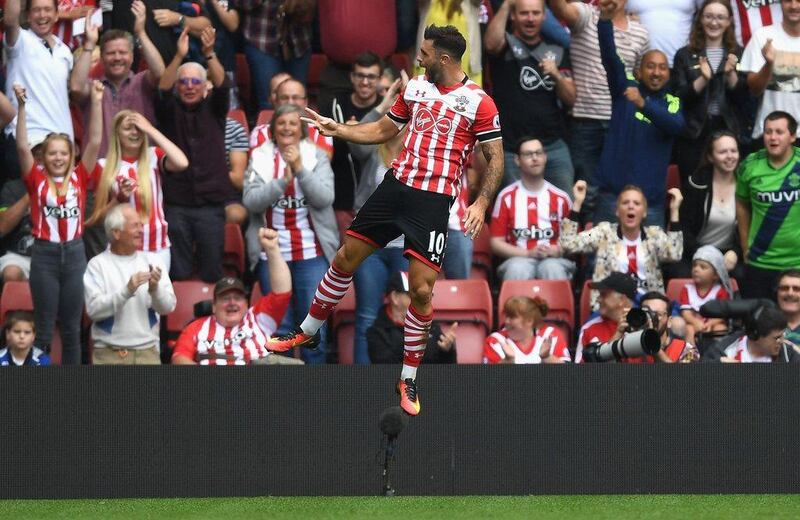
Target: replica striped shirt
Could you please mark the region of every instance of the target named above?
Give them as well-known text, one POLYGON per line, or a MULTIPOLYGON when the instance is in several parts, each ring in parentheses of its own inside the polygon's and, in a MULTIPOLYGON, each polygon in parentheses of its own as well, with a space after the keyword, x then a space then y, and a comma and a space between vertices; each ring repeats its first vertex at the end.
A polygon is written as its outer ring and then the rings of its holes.
POLYGON ((418 76, 409 82, 387 115, 400 127, 410 123, 402 151, 392 164, 395 177, 401 182, 413 188, 456 197, 460 187, 459 180, 468 156, 476 141, 485 142, 501 139, 499 116, 495 103, 480 87, 465 76, 463 81, 449 87, 443 87, 427 81, 424 76, 418 76))
POLYGON ((269 352, 266 348, 267 341, 276 329, 287 309, 291 298, 291 292, 278 294, 270 293, 265 296, 254 306, 249 308, 240 323, 232 327, 224 327, 212 316, 201 318, 189 324, 178 339, 173 354, 173 358, 177 355, 181 355, 202 365, 243 365, 267 356, 269 352))
POLYGON ((733 0, 732 4, 734 17, 733 20, 737 40, 740 45, 746 46, 753 34, 762 27, 781 23, 783 19, 780 0, 733 0))
POLYGON ((61 196, 51 190, 47 175, 41 165, 35 163, 30 172, 24 179, 30 200, 32 227, 32 235, 39 240, 61 243, 82 237, 87 190, 93 189, 102 171, 98 164, 90 174, 80 162, 67 178, 53 179, 56 190, 65 182, 69 183, 66 195, 61 196))
MULTIPOLYGON (((287 261, 291 261, 312 259, 324 255, 317 239, 306 203, 306 199, 299 182, 295 176, 278 200, 271 205, 265 212, 266 226, 278 231, 278 238, 282 256, 287 261)), ((276 146, 273 152, 274 170, 276 179, 284 177, 286 164, 276 146)))
POLYGON ((721 284, 716 284, 708 290, 705 295, 700 295, 694 283, 688 283, 683 287, 679 296, 680 309, 698 311, 702 305, 710 301, 717 300, 729 300, 730 296, 721 284))
POLYGON ((747 347, 748 339, 746 335, 740 338, 735 342, 727 347, 724 352, 725 356, 736 360, 743 363, 772 363, 772 358, 768 356, 755 356, 751 354, 747 347))
MULTIPOLYGON (((163 204, 163 193, 161 183, 161 177, 165 152, 157 147, 149 147, 150 185, 152 199, 149 217, 143 228, 143 246, 142 251, 149 252, 154 252, 170 247, 170 243, 168 235, 168 224, 165 219, 163 204)), ((113 189, 117 194, 120 181, 125 178, 132 179, 138 183, 138 157, 121 157, 116 182, 112 183, 113 189)), ((139 190, 134 190, 127 202, 141 214, 142 206, 139 190)), ((105 166, 105 158, 97 161, 101 166, 105 166)))
POLYGON ((490 228, 492 237, 502 237, 508 243, 520 248, 528 250, 534 249, 539 244, 557 246, 560 233, 560 221, 568 216, 572 206, 569 196, 545 180, 542 189, 536 192, 527 190, 521 181, 516 181, 501 191, 497 197, 492 214, 490 228))

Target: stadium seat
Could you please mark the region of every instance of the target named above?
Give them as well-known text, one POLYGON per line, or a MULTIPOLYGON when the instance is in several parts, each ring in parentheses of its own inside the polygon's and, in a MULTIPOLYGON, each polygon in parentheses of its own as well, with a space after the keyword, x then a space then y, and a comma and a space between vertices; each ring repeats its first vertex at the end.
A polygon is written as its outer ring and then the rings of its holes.
POLYGON ((668 190, 672 188, 676 188, 681 189, 681 182, 680 173, 677 164, 670 164, 667 171, 666 186, 668 190))
POLYGON ((33 311, 33 306, 32 297, 28 281, 8 281, 3 286, 2 294, 0 297, 0 316, 4 323, 7 312, 15 310, 22 310, 33 311))
POLYGON ((188 280, 184 281, 173 281, 173 287, 176 297, 177 303, 174 311, 165 316, 167 332, 171 339, 175 339, 185 327, 189 323, 194 320, 194 306, 197 302, 213 299, 213 285, 197 280, 188 280))
POLYGON ((390 56, 389 61, 390 65, 399 71, 404 70, 411 76, 413 72, 413 66, 409 57, 407 53, 395 53, 390 56))
POLYGON ((458 363, 482 363, 483 345, 485 339, 490 332, 493 314, 492 297, 488 283, 484 280, 439 280, 436 284, 433 296, 434 320, 441 322, 444 330, 450 323, 458 321, 459 325, 456 331, 457 343, 457 357, 458 363))
POLYGON ((316 103, 320 87, 320 79, 323 71, 328 64, 328 59, 325 54, 313 53, 311 57, 307 76, 306 87, 309 104, 316 103))
POLYGON ((550 322, 557 326, 565 333, 567 340, 571 345, 572 332, 575 326, 574 307, 574 300, 570 280, 521 280, 519 281, 504 281, 501 287, 498 299, 498 328, 502 327, 505 317, 503 309, 506 301, 513 296, 527 296, 532 298, 538 296, 547 302, 549 309, 545 321, 550 322))
POLYGON ((238 225, 231 223, 225 224, 224 248, 223 267, 227 275, 241 277, 245 270, 245 248, 244 239, 242 235, 241 229, 238 225))
POLYGON ((246 115, 244 111, 240 109, 229 110, 227 117, 235 120, 241 124, 244 128, 246 133, 249 135, 250 131, 246 115))
POLYGON ((336 341, 339 364, 353 364, 354 360, 354 332, 356 304, 354 286, 350 287, 334 310, 332 316, 332 328, 336 341))
POLYGON ((490 234, 487 226, 473 242, 473 254, 472 267, 470 277, 471 279, 484 280, 491 283, 493 271, 493 265, 490 244, 490 234))
POLYGON ((260 111, 257 119, 256 126, 267 125, 270 121, 274 112, 274 109, 266 109, 260 111))
POLYGON ((236 69, 235 74, 240 100, 245 107, 251 106, 255 106, 256 104, 252 98, 251 81, 251 77, 248 63, 244 54, 242 53, 236 53, 236 69))
POLYGON ((589 283, 591 282, 591 278, 585 281, 582 288, 579 305, 579 313, 580 323, 576 324, 578 329, 587 321, 592 312, 591 305, 591 297, 590 299, 591 290, 589 287, 589 283))
POLYGON ((256 281, 252 289, 250 297, 250 306, 254 306, 263 295, 260 286, 260 282, 256 281))

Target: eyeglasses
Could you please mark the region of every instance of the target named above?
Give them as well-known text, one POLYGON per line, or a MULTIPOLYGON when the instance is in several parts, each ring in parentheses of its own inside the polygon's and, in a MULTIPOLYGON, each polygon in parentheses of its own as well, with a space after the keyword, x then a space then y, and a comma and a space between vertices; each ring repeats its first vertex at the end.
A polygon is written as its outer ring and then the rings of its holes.
POLYGON ((204 81, 199 78, 189 77, 179 78, 178 83, 183 86, 187 86, 191 85, 193 86, 197 86, 203 83, 204 81))
POLYGON ((376 74, 369 74, 359 73, 353 72, 352 74, 354 78, 355 78, 359 81, 361 81, 365 80, 369 82, 373 82, 378 80, 380 76, 376 74))
POLYGON ((727 21, 730 17, 727 15, 723 15, 705 14, 701 17, 703 21, 710 22, 714 21, 723 22, 727 21))
POLYGON ((528 151, 522 152, 518 155, 523 158, 528 159, 545 156, 543 155, 546 153, 542 150, 537 150, 533 151, 528 151))

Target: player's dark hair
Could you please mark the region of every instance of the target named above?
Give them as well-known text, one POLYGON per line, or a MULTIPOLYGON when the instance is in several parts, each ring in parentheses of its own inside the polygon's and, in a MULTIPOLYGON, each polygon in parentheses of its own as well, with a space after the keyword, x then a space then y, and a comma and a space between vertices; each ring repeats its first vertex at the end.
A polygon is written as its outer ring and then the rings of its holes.
POLYGON ((777 110, 768 114, 765 118, 764 122, 764 126, 766 126, 766 122, 771 121, 776 121, 782 119, 787 120, 788 128, 790 134, 795 135, 797 131, 798 124, 796 119, 792 115, 787 112, 779 110, 777 110))
POLYGON ((423 39, 433 41, 433 47, 440 53, 444 52, 451 56, 455 60, 460 62, 463 55, 466 49, 466 43, 465 39, 455 27, 450 25, 444 26, 437 26, 433 24, 425 28, 423 39))
POLYGON ((656 291, 651 291, 644 294, 640 299, 642 306, 644 306, 644 302, 648 300, 659 300, 665 302, 667 306, 667 313, 671 316, 673 309, 673 302, 665 295, 660 292, 656 291))
POLYGON ((539 138, 534 136, 529 135, 525 135, 518 140, 515 147, 515 153, 519 156, 522 145, 530 141, 534 140, 538 140, 542 145, 544 150, 544 145, 543 141, 539 138))
POLYGON ((382 72, 384 67, 383 62, 379 56, 373 52, 367 51, 358 55, 355 59, 353 65, 353 71, 356 65, 365 68, 371 67, 377 65, 382 72))

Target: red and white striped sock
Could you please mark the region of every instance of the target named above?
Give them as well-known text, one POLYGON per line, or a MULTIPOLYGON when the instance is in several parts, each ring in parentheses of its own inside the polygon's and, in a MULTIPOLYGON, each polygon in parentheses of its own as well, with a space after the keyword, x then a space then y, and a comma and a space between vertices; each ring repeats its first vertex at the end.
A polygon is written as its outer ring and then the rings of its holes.
POLYGON ((404 380, 408 378, 415 379, 417 370, 423 358, 428 338, 429 330, 432 322, 433 314, 425 315, 421 314, 414 308, 412 303, 409 307, 404 322, 404 351, 403 364, 401 374, 401 379, 404 380))
POLYGON ((326 321, 333 310, 345 294, 352 283, 353 273, 348 273, 336 267, 335 263, 331 265, 319 284, 308 314, 300 326, 303 332, 310 335, 315 334, 322 326, 326 321))

